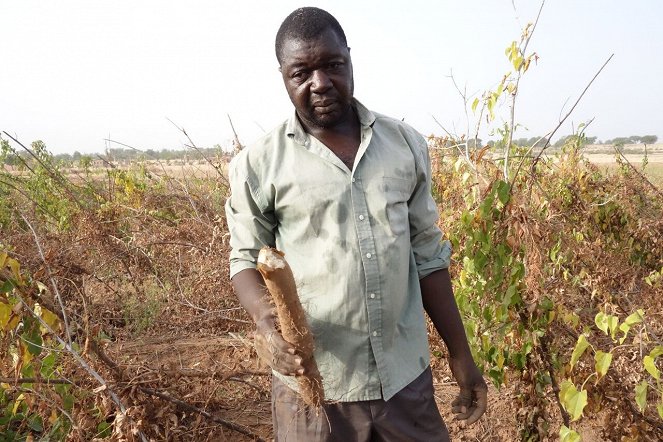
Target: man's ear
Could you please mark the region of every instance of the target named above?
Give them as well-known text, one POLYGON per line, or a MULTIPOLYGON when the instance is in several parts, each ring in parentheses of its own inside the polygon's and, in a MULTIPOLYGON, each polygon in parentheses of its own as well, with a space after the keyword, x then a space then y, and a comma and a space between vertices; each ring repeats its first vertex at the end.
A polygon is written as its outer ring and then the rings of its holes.
POLYGON ((282 68, 279 64, 278 69, 278 70, 281 74, 282 72, 282 68))

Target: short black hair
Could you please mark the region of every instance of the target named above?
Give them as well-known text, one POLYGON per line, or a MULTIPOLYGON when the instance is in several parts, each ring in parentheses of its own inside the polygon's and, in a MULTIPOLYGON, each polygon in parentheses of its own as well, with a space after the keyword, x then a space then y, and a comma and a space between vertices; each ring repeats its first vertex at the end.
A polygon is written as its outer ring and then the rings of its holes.
POLYGON ((275 46, 276 56, 280 65, 282 61, 282 51, 284 43, 287 39, 292 38, 304 40, 311 40, 316 38, 326 30, 331 29, 335 32, 340 39, 342 44, 347 46, 347 42, 345 34, 339 22, 328 12, 319 8, 313 7, 303 7, 295 10, 284 19, 276 35, 275 46))

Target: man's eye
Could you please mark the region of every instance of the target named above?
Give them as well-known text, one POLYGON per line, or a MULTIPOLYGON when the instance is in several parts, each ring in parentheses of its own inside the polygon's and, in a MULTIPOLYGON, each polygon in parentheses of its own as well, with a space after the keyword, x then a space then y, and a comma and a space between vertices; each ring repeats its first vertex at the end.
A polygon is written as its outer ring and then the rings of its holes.
POLYGON ((296 71, 292 74, 292 78, 300 80, 303 79, 305 79, 307 76, 308 75, 306 71, 296 71))
POLYGON ((333 63, 329 63, 328 67, 331 69, 339 69, 342 65, 342 63, 338 62, 331 62, 333 63))

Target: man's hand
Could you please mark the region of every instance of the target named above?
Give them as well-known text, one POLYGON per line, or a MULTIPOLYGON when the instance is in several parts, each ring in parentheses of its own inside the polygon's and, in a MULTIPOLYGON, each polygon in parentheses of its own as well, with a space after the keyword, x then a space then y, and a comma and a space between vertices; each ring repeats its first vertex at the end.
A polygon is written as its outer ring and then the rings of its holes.
POLYGON ((274 325, 274 320, 264 320, 259 323, 255 332, 254 343, 256 351, 260 359, 274 370, 284 375, 294 376, 304 374, 304 369, 301 364, 302 358, 296 355, 294 346, 285 341, 274 325))
POLYGON ((452 372, 460 388, 460 392, 456 399, 452 402, 452 411, 455 415, 455 420, 464 420, 468 426, 477 421, 487 409, 487 386, 480 372, 471 357, 468 358, 458 359, 450 358, 450 365, 452 372))
POLYGON ((285 341, 276 328, 276 318, 273 305, 269 301, 269 296, 263 278, 256 269, 249 268, 241 271, 232 278, 233 286, 242 305, 251 316, 256 324, 254 343, 259 358, 274 370, 284 375, 302 375, 305 371, 301 364, 302 358, 295 354, 295 349, 293 345, 285 341))

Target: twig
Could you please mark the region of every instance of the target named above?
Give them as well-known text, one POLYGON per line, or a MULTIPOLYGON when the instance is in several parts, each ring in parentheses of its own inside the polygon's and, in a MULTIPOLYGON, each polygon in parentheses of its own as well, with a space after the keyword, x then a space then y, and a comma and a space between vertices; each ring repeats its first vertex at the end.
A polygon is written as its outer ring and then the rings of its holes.
POLYGON ((258 442, 265 442, 265 440, 260 437, 249 429, 241 425, 234 423, 213 415, 206 411, 165 393, 144 387, 138 387, 138 390, 146 394, 157 397, 175 404, 189 411, 195 412, 208 419, 224 426, 234 431, 252 438, 258 442))
POLYGON ((601 72, 602 72, 606 65, 610 62, 614 55, 613 52, 603 64, 586 86, 582 92, 576 100, 571 108, 559 122, 555 128, 551 131, 549 136, 544 146, 540 151, 533 162, 532 167, 533 168, 539 160, 544 151, 550 146, 550 142, 553 136, 571 114, 584 96, 585 94, 601 72))
POLYGON ((229 114, 227 114, 228 119, 233 133, 234 135, 233 146, 234 144, 234 152, 236 155, 240 151, 242 150, 243 146, 239 140, 237 133, 235 130, 232 120, 229 114))
POLYGON ((643 174, 635 168, 632 164, 617 147, 613 146, 614 150, 619 154, 622 159, 630 168, 632 170, 643 180, 655 191, 658 195, 663 196, 663 192, 657 187, 643 174))
MULTIPOLYGON (((513 135, 515 124, 515 108, 516 100, 519 89, 519 83, 522 77, 523 73, 520 69, 519 65, 514 91, 512 94, 512 100, 510 114, 510 124, 508 138, 505 148, 504 169, 503 167, 504 180, 508 182, 508 167, 510 150, 513 139, 513 135)), ((543 0, 540 7, 536 18, 531 30, 529 32, 520 51, 524 60, 527 47, 536 28, 543 8, 546 0, 543 0)))
POLYGON ((52 287, 56 299, 60 307, 65 328, 65 333, 69 344, 72 343, 68 319, 62 298, 51 272, 50 267, 46 260, 38 237, 32 225, 20 211, 19 214, 31 231, 41 259, 52 287))
POLYGON ((559 395, 561 390, 554 375, 553 363, 548 349, 547 340, 545 336, 540 337, 540 344, 539 351, 542 358, 546 365, 551 381, 553 392, 563 420, 566 427, 570 427, 570 417, 568 413, 564 408, 561 402, 559 395))
POLYGON ((178 246, 194 248, 200 250, 204 252, 208 252, 208 250, 200 246, 190 243, 186 243, 171 241, 156 241, 145 244, 145 247, 149 247, 153 245, 178 245, 178 246))
POLYGON ((56 379, 32 378, 12 378, 0 377, 0 383, 15 384, 37 383, 44 384, 60 384, 75 385, 72 381, 65 379, 58 378, 56 379))
POLYGON ((167 118, 170 123, 172 124, 185 135, 191 145, 184 145, 191 148, 192 148, 202 156, 205 161, 211 165, 226 184, 228 183, 226 178, 221 169, 213 162, 197 147, 188 134, 184 128, 180 127, 171 120, 167 118))

